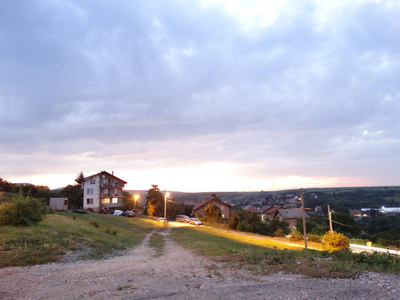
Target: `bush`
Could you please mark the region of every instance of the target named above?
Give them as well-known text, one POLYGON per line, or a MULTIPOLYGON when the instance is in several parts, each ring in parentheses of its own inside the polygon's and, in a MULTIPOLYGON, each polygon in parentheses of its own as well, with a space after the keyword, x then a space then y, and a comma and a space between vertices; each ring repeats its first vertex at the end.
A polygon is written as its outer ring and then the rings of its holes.
POLYGON ((320 243, 321 241, 321 236, 313 234, 311 234, 307 235, 307 237, 308 241, 312 242, 316 242, 320 243))
POLYGON ((330 251, 330 252, 339 250, 345 248, 349 248, 349 239, 341 233, 338 233, 334 231, 335 232, 327 232, 322 238, 322 248, 325 250, 330 251))
POLYGON ((376 242, 377 244, 382 246, 385 247, 390 246, 391 242, 390 244, 390 241, 387 240, 382 238, 378 238, 377 242, 376 242))
POLYGON ((0 226, 8 225, 15 226, 29 226, 34 225, 41 221, 46 213, 47 209, 43 202, 41 200, 24 196, 20 193, 12 196, 10 201, 0 203, 0 226))
POLYGON ((274 232, 274 237, 285 237, 285 233, 284 233, 283 229, 280 228, 278 229, 274 232))
POLYGON ((237 226, 237 230, 240 231, 247 232, 251 232, 252 230, 252 228, 250 224, 248 224, 246 220, 242 220, 244 221, 240 221, 237 226))
POLYGON ((290 239, 294 241, 300 241, 304 239, 303 235, 300 231, 296 230, 295 230, 291 232, 291 236, 290 239))

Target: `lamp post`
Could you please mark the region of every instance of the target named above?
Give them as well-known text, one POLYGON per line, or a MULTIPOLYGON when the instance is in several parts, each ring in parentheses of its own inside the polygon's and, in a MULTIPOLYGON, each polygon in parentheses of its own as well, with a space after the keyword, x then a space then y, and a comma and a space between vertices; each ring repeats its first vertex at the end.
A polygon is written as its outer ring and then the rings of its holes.
POLYGON ((136 210, 136 204, 139 198, 140 198, 139 194, 135 194, 134 197, 134 210, 136 210))
POLYGON ((167 198, 168 198, 170 194, 169 192, 165 192, 164 201, 165 202, 164 205, 164 223, 165 225, 167 221, 166 214, 166 210, 167 198))

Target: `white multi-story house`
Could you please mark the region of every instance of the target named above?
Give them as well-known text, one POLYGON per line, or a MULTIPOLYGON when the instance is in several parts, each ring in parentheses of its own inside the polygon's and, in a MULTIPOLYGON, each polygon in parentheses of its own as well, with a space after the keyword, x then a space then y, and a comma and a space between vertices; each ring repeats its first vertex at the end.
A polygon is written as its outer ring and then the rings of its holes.
POLYGON ((104 210, 113 209, 121 207, 123 203, 123 188, 127 182, 115 176, 113 171, 112 174, 105 171, 101 172, 84 178, 84 180, 81 185, 83 190, 83 208, 89 210, 97 212, 104 210))

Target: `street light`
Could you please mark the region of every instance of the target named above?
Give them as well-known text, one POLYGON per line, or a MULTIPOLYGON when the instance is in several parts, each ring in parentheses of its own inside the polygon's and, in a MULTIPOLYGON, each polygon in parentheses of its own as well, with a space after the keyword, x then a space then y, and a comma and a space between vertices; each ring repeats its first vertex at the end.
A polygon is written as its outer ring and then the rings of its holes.
POLYGON ((167 199, 170 195, 170 194, 169 192, 165 192, 164 201, 165 202, 164 207, 164 223, 165 225, 167 221, 166 214, 166 209, 167 199))
POLYGON ((134 197, 134 210, 136 210, 136 204, 139 198, 140 198, 139 194, 135 194, 134 197))

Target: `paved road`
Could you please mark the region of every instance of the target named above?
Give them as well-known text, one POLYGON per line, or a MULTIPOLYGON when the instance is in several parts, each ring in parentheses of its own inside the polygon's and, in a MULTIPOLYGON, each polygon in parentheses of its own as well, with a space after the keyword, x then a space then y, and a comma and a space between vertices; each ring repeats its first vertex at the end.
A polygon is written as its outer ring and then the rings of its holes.
POLYGON ((353 250, 351 251, 356 253, 365 252, 371 253, 376 252, 383 252, 398 255, 400 255, 400 251, 393 250, 376 247, 364 246, 362 245, 350 244, 350 249, 353 250))

